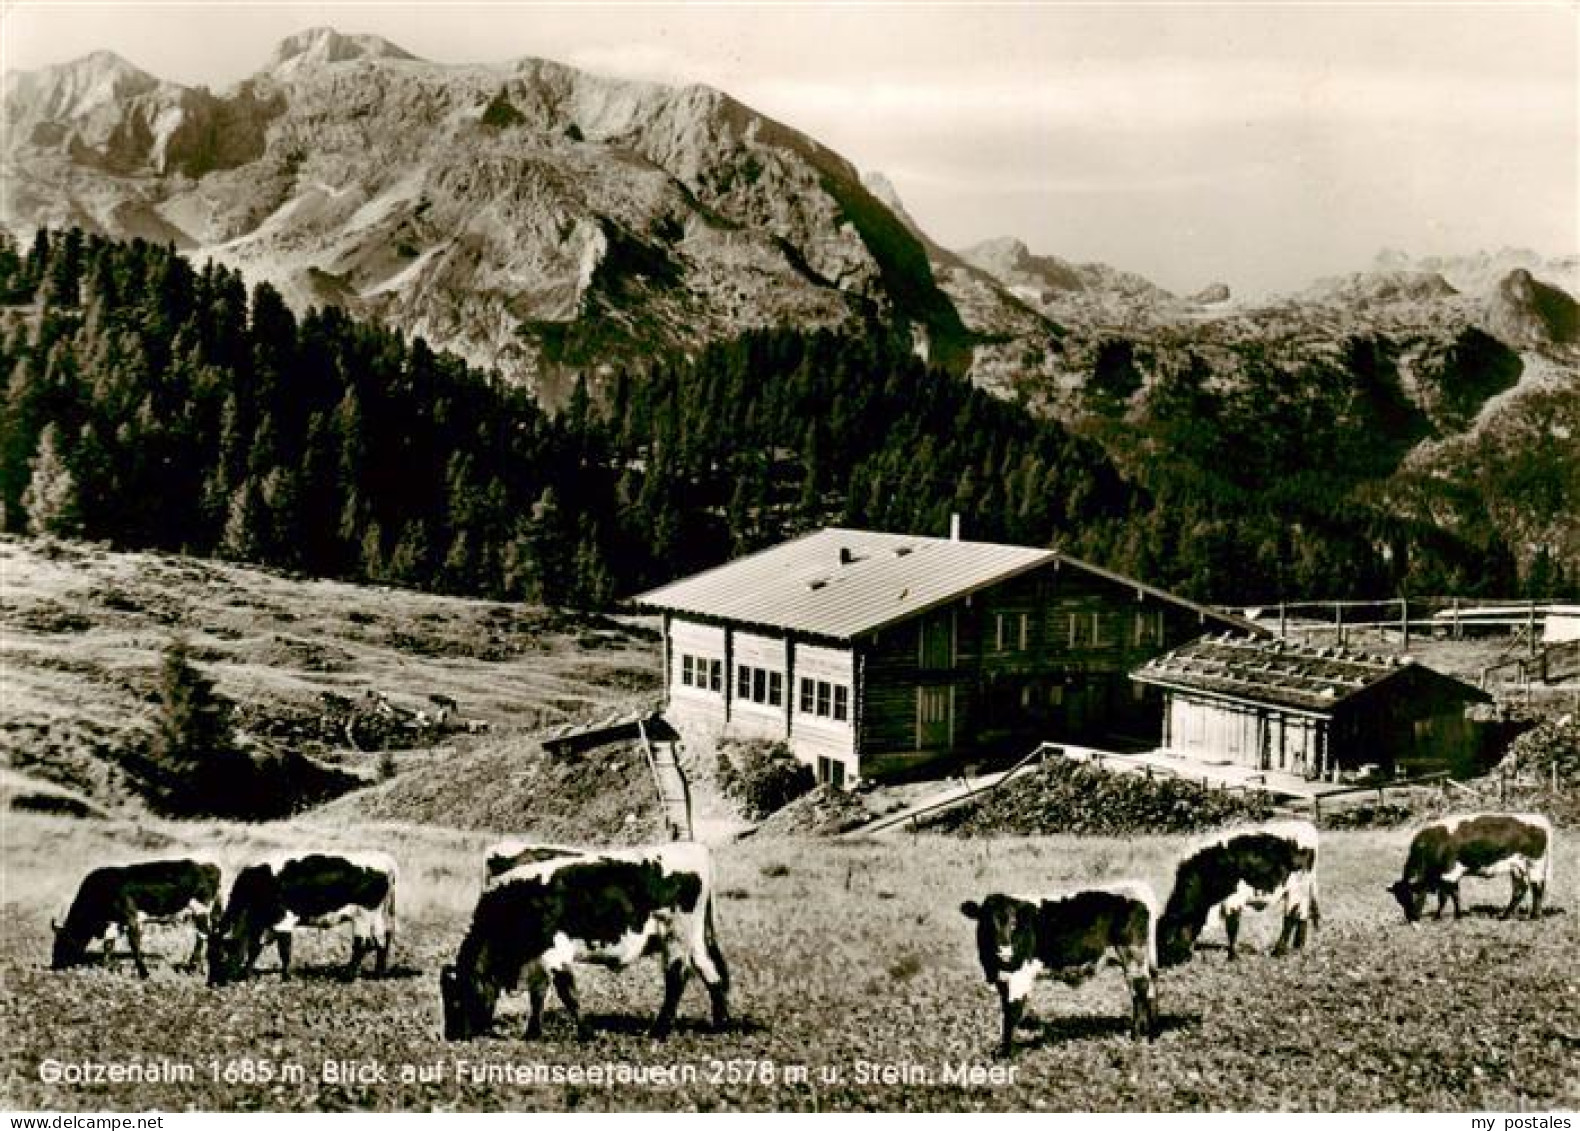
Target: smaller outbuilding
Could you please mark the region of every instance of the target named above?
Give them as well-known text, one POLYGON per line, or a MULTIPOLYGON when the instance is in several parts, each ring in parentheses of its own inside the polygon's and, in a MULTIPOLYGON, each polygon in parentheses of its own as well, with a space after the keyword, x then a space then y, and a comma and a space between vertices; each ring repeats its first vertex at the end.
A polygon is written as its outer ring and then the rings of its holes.
POLYGON ((1483 690, 1403 657, 1375 655, 1338 647, 1315 647, 1284 638, 1263 638, 1228 634, 1203 637, 1156 657, 1132 671, 1131 679, 1161 691, 1164 697, 1163 748, 1180 757, 1301 775, 1310 780, 1331 780, 1372 772, 1390 777, 1435 771, 1468 772, 1477 766, 1491 737, 1488 729, 1470 717, 1470 708, 1492 701, 1483 690))

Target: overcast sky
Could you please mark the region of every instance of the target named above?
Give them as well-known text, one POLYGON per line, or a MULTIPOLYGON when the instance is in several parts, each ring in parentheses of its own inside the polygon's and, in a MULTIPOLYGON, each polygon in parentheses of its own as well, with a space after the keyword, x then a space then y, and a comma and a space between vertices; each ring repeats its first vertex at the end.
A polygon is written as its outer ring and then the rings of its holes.
POLYGON ((1115 264, 1185 292, 1219 279, 1244 292, 1297 289, 1318 276, 1365 267, 1383 247, 1425 256, 1524 245, 1552 255, 1580 251, 1580 7, 1570 3, 1219 4, 1189 3, 460 4, 0 3, 5 66, 32 69, 108 47, 163 78, 222 89, 262 66, 277 41, 310 25, 381 34, 422 57, 444 62, 498 62, 534 54, 610 75, 713 85, 832 146, 863 170, 886 173, 922 227, 949 247, 1014 234, 1038 252, 1115 264))

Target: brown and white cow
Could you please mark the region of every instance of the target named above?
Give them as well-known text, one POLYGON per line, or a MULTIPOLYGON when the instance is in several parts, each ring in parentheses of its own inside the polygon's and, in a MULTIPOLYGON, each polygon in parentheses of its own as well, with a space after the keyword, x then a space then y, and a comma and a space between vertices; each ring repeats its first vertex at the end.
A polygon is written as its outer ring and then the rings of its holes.
POLYGON ((1151 889, 1140 883, 1126 883, 1043 896, 989 895, 980 902, 968 901, 961 905, 962 914, 976 923, 976 943, 984 978, 998 990, 1002 1008, 1001 1055, 1012 1053, 1014 1032, 1024 1014, 1026 1000, 1038 976, 1048 976, 1075 986, 1093 975, 1106 961, 1118 963, 1128 981, 1132 997, 1132 1033, 1135 1038, 1156 1036, 1157 1016, 1156 904, 1151 889))
POLYGON ((1452 900, 1456 919, 1462 915, 1458 883, 1465 875, 1484 878, 1506 873, 1511 877, 1511 900, 1503 912, 1504 919, 1514 915, 1528 890, 1531 894, 1530 918, 1539 918, 1551 875, 1553 840, 1551 822, 1543 815, 1490 813, 1447 817, 1421 828, 1412 839, 1401 879, 1388 888, 1400 904, 1410 924, 1420 920, 1428 894, 1437 894, 1436 917, 1441 917, 1446 900, 1452 900))
POLYGON ((264 946, 271 940, 277 945, 282 978, 289 978, 293 932, 300 927, 323 928, 350 922, 353 935, 352 953, 344 975, 355 978, 365 953, 375 952, 377 975, 386 971, 393 936, 398 869, 394 858, 383 852, 348 853, 335 850, 308 850, 274 855, 243 868, 235 877, 225 909, 210 943, 209 982, 215 986, 249 977, 264 946))
POLYGON ((1277 821, 1259 827, 1227 831, 1197 842, 1177 866, 1174 886, 1161 916, 1158 933, 1161 960, 1166 967, 1189 961, 1198 938, 1215 919, 1223 921, 1228 943, 1228 959, 1235 959, 1239 927, 1244 909, 1262 910, 1277 904, 1283 917, 1281 935, 1272 953, 1281 955, 1291 946, 1304 947, 1308 928, 1320 922, 1317 894, 1318 830, 1310 821, 1277 821))
POLYGON ((115 936, 125 933, 139 977, 148 978, 142 945, 142 927, 149 922, 191 922, 196 928, 195 945, 184 967, 194 970, 201 960, 206 936, 218 914, 222 875, 217 863, 188 857, 154 860, 96 869, 83 878, 63 920, 52 924, 54 937, 51 967, 60 970, 89 962, 88 947, 93 941, 104 939, 104 958, 112 956, 115 936))
POLYGON ((664 970, 664 1000, 649 1032, 661 1038, 671 1030, 686 981, 694 969, 709 993, 713 1025, 720 1029, 728 1023, 728 971, 714 935, 712 856, 703 844, 677 843, 647 848, 589 851, 530 862, 495 877, 483 890, 454 964, 444 967, 440 978, 446 1040, 463 1040, 481 1036, 491 1028, 499 995, 525 979, 532 1006, 524 1037, 540 1036, 547 985, 551 982, 582 1038, 589 1034, 575 992, 573 966, 591 964, 620 969, 647 955, 657 955, 664 970))

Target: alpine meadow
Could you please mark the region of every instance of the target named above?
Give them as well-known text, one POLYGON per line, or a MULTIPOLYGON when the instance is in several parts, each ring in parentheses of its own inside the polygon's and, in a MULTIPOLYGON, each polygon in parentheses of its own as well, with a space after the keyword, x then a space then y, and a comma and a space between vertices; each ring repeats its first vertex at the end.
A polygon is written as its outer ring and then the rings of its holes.
POLYGON ((44 4, 8 13, 0 168, 0 978, 5 1108, 17 1111, 1379 1111, 1544 1113, 1580 1107, 1580 264, 1539 158, 1574 150, 1572 82, 1545 47, 1563 13, 1519 5, 1493 33, 1474 9, 1069 5, 616 5, 326 9, 358 29, 302 28, 286 4, 225 11, 129 3, 66 25, 44 4), (252 72, 214 82, 262 34, 252 72))

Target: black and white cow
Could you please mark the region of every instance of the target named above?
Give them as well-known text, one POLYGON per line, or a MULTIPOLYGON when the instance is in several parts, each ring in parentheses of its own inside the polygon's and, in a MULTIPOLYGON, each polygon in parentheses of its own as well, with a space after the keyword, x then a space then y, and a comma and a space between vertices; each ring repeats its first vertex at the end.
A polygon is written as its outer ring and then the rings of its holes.
POLYGON ((1402 877, 1387 889, 1399 902, 1409 923, 1420 920, 1428 894, 1437 894, 1436 917, 1441 917, 1446 900, 1452 899, 1456 919, 1462 915, 1458 883, 1464 876, 1490 877, 1507 872, 1512 884, 1511 900, 1502 914, 1505 919, 1515 914, 1528 888, 1531 894, 1530 918, 1539 918, 1551 871, 1553 836, 1549 819, 1539 814, 1480 814, 1449 817, 1432 823, 1419 830, 1412 839, 1402 877))
POLYGON ((1020 897, 993 893, 979 903, 970 900, 961 905, 962 914, 975 922, 978 954, 985 979, 998 990, 1002 1008, 1001 1055, 1011 1054, 1014 1032, 1024 1014, 1026 997, 1039 975, 1076 985, 1093 975, 1106 960, 1118 962, 1129 984, 1132 997, 1132 1033, 1136 1038, 1156 1036, 1157 1011, 1155 926, 1157 920, 1154 894, 1145 885, 1129 883, 1085 889, 1058 895, 1020 897))
POLYGON ((540 843, 522 839, 513 838, 494 843, 485 850, 485 883, 520 866, 587 854, 585 849, 540 843))
POLYGON ((314 850, 275 855, 241 869, 233 882, 227 903, 210 943, 209 982, 216 986, 248 977, 262 949, 271 940, 277 944, 282 978, 289 978, 293 931, 299 927, 323 928, 350 922, 353 934, 352 953, 344 976, 354 978, 367 951, 376 953, 376 974, 385 973, 394 932, 397 865, 392 857, 382 852, 345 853, 332 850, 314 850))
POLYGON ((525 979, 532 1006, 524 1037, 538 1038, 549 981, 574 1021, 579 1038, 589 1035, 577 1002, 572 967, 579 963, 620 969, 647 955, 657 955, 664 970, 664 1001, 649 1031, 657 1038, 670 1032, 688 975, 695 969, 707 988, 715 1028, 728 1024, 728 971, 714 934, 711 854, 703 844, 678 843, 646 848, 592 851, 528 863, 495 877, 484 889, 454 964, 444 967, 440 978, 446 1040, 470 1039, 485 1034, 492 1024, 499 995, 525 979))
POLYGON ((87 963, 89 943, 104 939, 104 957, 110 957, 117 934, 126 934, 138 974, 145 979, 149 976, 142 950, 142 929, 145 923, 190 921, 197 928, 194 949, 185 966, 194 970, 201 961, 205 940, 219 909, 222 869, 213 862, 190 858, 173 858, 97 868, 83 879, 63 920, 52 924, 54 931, 52 969, 59 970, 87 963))
POLYGON ((1308 929, 1320 921, 1317 884, 1318 836, 1315 826, 1308 821, 1283 821, 1249 829, 1232 830, 1197 843, 1177 867, 1174 885, 1159 923, 1160 958, 1166 967, 1188 961, 1199 936, 1209 924, 1221 918, 1227 934, 1229 959, 1234 960, 1241 917, 1246 907, 1259 911, 1278 904, 1283 917, 1282 930, 1273 954, 1304 946, 1308 929))

